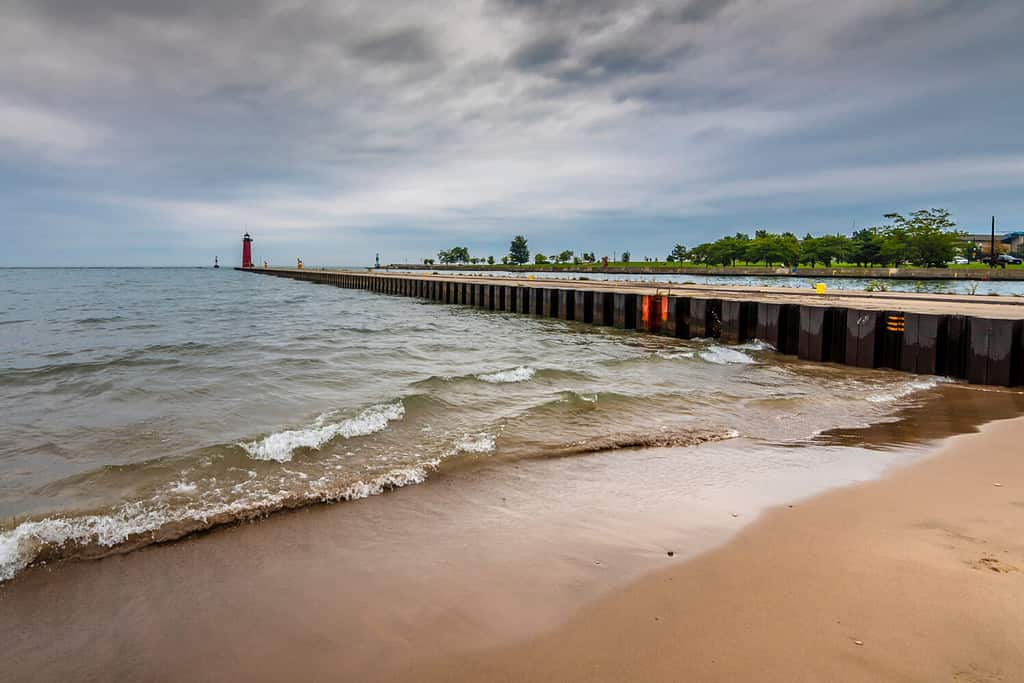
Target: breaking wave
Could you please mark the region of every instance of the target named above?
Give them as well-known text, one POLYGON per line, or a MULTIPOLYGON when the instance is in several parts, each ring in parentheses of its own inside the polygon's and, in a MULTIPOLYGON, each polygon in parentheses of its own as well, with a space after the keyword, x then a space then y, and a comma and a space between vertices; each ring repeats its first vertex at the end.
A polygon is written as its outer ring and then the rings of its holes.
POLYGON ((337 437, 350 438, 369 435, 384 430, 391 421, 401 419, 404 415, 405 409, 402 403, 371 406, 354 417, 335 422, 330 422, 331 414, 320 415, 313 424, 306 428, 277 432, 257 441, 238 443, 253 459, 286 462, 291 460, 295 451, 300 448, 317 449, 337 437))
POLYGON ((691 351, 656 351, 654 355, 659 358, 666 360, 687 359, 691 359, 695 357, 695 352, 691 351))
POLYGON ((112 513, 64 517, 49 517, 41 520, 23 522, 12 530, 0 533, 0 581, 7 581, 34 562, 75 558, 97 558, 120 552, 126 552, 150 544, 170 541, 217 526, 260 517, 280 510, 300 507, 315 503, 330 503, 364 498, 406 486, 423 483, 430 472, 437 469, 440 461, 432 460, 413 466, 394 469, 374 477, 346 483, 336 483, 325 477, 313 481, 303 493, 271 492, 263 491, 256 497, 251 496, 228 502, 206 503, 174 508, 156 498, 125 504, 112 513))
POLYGON ((737 364, 753 364, 757 362, 754 359, 741 351, 731 348, 723 346, 714 345, 699 353, 700 358, 704 361, 720 365, 737 364))
POLYGON ((477 379, 490 383, 513 383, 529 381, 535 376, 536 372, 534 368, 526 366, 521 366, 516 368, 487 374, 483 374, 477 375, 477 379))
POLYGON ((477 454, 477 455, 494 453, 496 445, 496 436, 486 433, 478 434, 467 434, 457 441, 454 448, 455 453, 477 454))
POLYGON ((775 347, 770 343, 759 339, 755 339, 735 346, 736 349, 752 351, 776 351, 775 347))
POLYGON ((935 376, 908 381, 896 386, 892 391, 875 393, 866 397, 867 401, 881 404, 894 402, 918 392, 928 390, 936 387, 940 384, 953 381, 947 378, 935 376))

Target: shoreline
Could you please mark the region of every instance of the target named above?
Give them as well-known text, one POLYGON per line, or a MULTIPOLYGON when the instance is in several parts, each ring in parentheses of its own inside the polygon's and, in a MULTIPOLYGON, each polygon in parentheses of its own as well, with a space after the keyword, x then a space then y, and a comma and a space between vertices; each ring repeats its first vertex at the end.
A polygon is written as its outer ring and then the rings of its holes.
MULTIPOLYGON (((926 402, 894 421, 837 430, 820 444, 774 445, 741 438, 689 448, 629 450, 583 457, 488 463, 429 479, 425 484, 350 503, 305 508, 104 559, 34 567, 0 588, 0 635, 8 645, 0 661, 13 680, 76 680, 94 678, 225 679, 278 680, 289 677, 373 680, 542 679, 545 670, 525 672, 507 657, 535 663, 535 650, 580 622, 597 624, 588 615, 670 571, 680 571, 728 549, 761 525, 765 510, 791 502, 796 510, 860 482, 874 482, 917 467, 940 439, 997 416, 1019 415, 1023 398, 1015 393, 950 385, 934 390, 926 402), (714 474, 724 458, 739 458, 750 470, 739 480, 716 486, 714 474), (759 476, 762 464, 780 457, 797 468, 759 476), (702 470, 710 479, 687 479, 702 470)), ((560 645, 551 664, 556 669, 565 651, 560 645)), ((749 564, 740 573, 749 580, 749 564)))
POLYGON ((665 680, 850 680, 942 680, 973 681, 1024 680, 1024 610, 1024 458, 1018 449, 1024 430, 1024 416, 983 425, 980 432, 951 437, 935 455, 889 472, 880 479, 829 491, 803 502, 772 509, 725 544, 677 567, 659 571, 596 603, 553 632, 513 646, 457 658, 443 658, 416 672, 421 680, 665 680))

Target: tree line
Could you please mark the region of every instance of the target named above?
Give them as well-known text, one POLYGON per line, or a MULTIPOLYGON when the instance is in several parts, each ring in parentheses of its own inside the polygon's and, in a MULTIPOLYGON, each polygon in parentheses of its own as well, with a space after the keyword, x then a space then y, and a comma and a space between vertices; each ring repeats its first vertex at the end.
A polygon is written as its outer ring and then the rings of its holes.
POLYGON ((794 267, 800 265, 831 267, 834 262, 853 263, 863 267, 912 265, 922 267, 943 267, 967 247, 965 234, 957 229, 946 209, 922 209, 907 216, 897 213, 885 214, 890 224, 864 228, 856 231, 850 236, 839 234, 815 237, 810 234, 801 239, 791 232, 776 234, 759 229, 752 237, 742 232, 688 249, 677 244, 667 260, 712 265, 736 265, 737 261, 794 267))
MULTIPOLYGON (((859 229, 849 236, 842 234, 797 237, 793 232, 774 233, 757 229, 753 236, 741 232, 687 249, 683 244, 676 244, 666 259, 668 263, 683 262, 704 265, 736 266, 739 262, 791 267, 823 265, 830 268, 836 262, 853 263, 863 267, 912 265, 922 267, 939 267, 947 265, 955 256, 970 250, 965 233, 958 231, 947 209, 920 209, 907 216, 897 213, 885 214, 888 224, 859 229)), ((570 249, 553 254, 534 253, 533 262, 537 264, 560 263, 594 263, 598 260, 593 251, 577 255, 570 249)), ((471 257, 466 246, 439 251, 437 262, 444 264, 495 264, 494 257, 481 258, 471 257)), ((501 258, 502 264, 525 265, 532 259, 526 236, 516 235, 510 243, 509 253, 501 258)), ((628 250, 622 252, 621 261, 629 263, 632 254, 628 250)), ((425 259, 424 263, 431 266, 435 259, 425 259)))
MULTIPOLYGON (((443 264, 483 264, 494 265, 496 261, 493 256, 484 257, 471 257, 467 247, 460 246, 445 250, 439 251, 436 260, 432 258, 424 259, 424 265, 443 264)), ((577 257, 572 250, 564 250, 558 253, 549 255, 538 253, 534 254, 533 262, 537 264, 560 263, 592 263, 596 261, 595 253, 589 252, 577 257)), ((501 264, 523 265, 530 262, 530 251, 526 237, 522 235, 516 235, 510 243, 509 253, 501 258, 501 264)))

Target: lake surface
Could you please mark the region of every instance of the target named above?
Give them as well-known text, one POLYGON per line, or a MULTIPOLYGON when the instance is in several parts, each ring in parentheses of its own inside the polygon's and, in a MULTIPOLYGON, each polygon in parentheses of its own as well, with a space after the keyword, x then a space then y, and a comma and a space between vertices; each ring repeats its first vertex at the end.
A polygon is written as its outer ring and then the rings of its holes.
POLYGON ((777 354, 759 341, 729 348, 711 340, 675 340, 569 322, 492 312, 219 269, 0 269, 0 580, 10 579, 32 563, 70 557, 98 557, 285 508, 356 499, 423 482, 435 474, 559 458, 551 476, 571 477, 575 468, 587 468, 588 456, 655 448, 679 448, 736 440, 745 447, 692 474, 694 486, 740 480, 752 467, 765 474, 815 470, 826 459, 863 458, 863 438, 843 431, 892 423, 900 412, 933 400, 952 384, 937 378, 809 363, 777 354))

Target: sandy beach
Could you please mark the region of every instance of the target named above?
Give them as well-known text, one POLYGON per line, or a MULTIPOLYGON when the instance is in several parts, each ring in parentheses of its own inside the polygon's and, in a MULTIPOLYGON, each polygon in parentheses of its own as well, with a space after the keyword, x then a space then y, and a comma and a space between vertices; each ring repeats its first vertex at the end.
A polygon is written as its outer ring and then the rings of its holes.
POLYGON ((418 668, 416 677, 442 680, 624 681, 734 680, 783 681, 1024 681, 1024 449, 1024 417, 986 425, 981 433, 953 437, 938 456, 897 471, 879 481, 827 493, 803 503, 774 510, 727 545, 683 565, 651 576, 584 611, 557 632, 513 647, 434 663, 427 676, 418 668))
POLYGON ((1005 419, 945 441, 914 442, 967 430, 985 414, 1019 414, 1017 395, 950 386, 899 421, 830 434, 831 446, 773 448, 740 439, 687 448, 651 449, 469 468, 440 475, 424 484, 353 503, 311 507, 96 561, 63 562, 34 568, 0 587, 0 665, 8 680, 451 680, 964 680, 1024 680, 1024 611, 1024 464, 1019 445, 1024 418, 1005 419), (750 477, 721 487, 714 475, 728 458, 747 463, 750 477), (760 475, 761 464, 784 456, 804 464, 784 474, 760 475), (847 484, 822 493, 823 481, 847 484))

